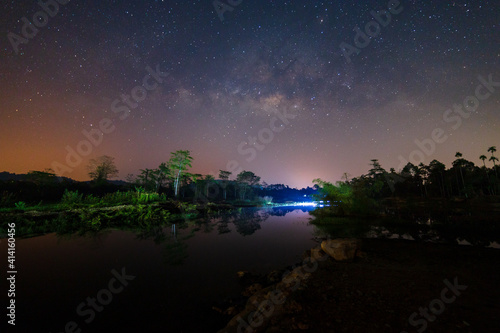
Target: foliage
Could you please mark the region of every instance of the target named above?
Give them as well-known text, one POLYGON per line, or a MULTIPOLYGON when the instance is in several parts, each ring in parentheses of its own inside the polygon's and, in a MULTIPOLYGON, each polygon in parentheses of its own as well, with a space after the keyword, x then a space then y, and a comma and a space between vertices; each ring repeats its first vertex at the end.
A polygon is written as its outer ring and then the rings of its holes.
POLYGON ((320 188, 320 200, 329 202, 329 207, 325 209, 336 215, 342 216, 351 214, 353 207, 353 190, 351 186, 345 182, 337 182, 335 185, 328 182, 322 180, 318 178, 313 180, 313 183, 317 184, 320 188))
POLYGON ((193 159, 190 155, 190 150, 180 150, 171 153, 171 158, 165 166, 166 169, 172 170, 174 182, 175 196, 178 197, 179 186, 181 175, 187 168, 192 166, 191 164, 193 159))
POLYGON ((25 210, 27 207, 25 202, 21 201, 20 201, 16 203, 15 204, 16 209, 23 210, 25 210))
POLYGON ((61 203, 66 205, 70 205, 70 206, 75 204, 82 203, 83 199, 83 194, 79 194, 78 191, 69 191, 67 188, 64 192, 63 197, 62 195, 61 203))
POLYGON ((260 178, 250 171, 243 170, 243 171, 238 174, 236 180, 239 184, 240 200, 245 200, 246 195, 250 188, 259 184, 260 178))
POLYGON ((27 179, 32 182, 38 185, 46 185, 53 184, 56 182, 57 178, 55 173, 53 169, 46 169, 43 171, 29 171, 27 174, 27 179))
POLYGON ((111 178, 118 176, 118 170, 115 165, 114 158, 106 155, 98 157, 97 159, 91 159, 88 166, 87 165, 89 175, 92 180, 98 183, 104 182, 111 178))

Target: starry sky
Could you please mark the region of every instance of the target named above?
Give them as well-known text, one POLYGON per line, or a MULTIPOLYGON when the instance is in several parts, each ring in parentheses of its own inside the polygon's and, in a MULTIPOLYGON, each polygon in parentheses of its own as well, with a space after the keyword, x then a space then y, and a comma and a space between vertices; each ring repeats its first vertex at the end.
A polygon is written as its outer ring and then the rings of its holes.
POLYGON ((188 1, 158 0, 127 1, 60 1, 56 9, 55 0, 31 1, 2 1, 0 33, 0 170, 21 173, 53 167, 59 175, 88 181, 86 165, 91 158, 107 154, 114 157, 122 179, 145 168, 155 168, 175 150, 190 150, 194 159, 192 172, 217 175, 219 169, 234 171, 251 170, 269 184, 282 183, 299 188, 311 185, 314 177, 336 182, 346 172, 355 177, 368 172, 370 159, 379 159, 384 168, 400 169, 403 161, 428 163, 435 158, 450 166, 456 151, 479 166, 482 162, 477 158, 491 146, 500 146, 500 4, 496 1, 366 1, 277 1, 221 0, 216 8, 211 0, 188 1))

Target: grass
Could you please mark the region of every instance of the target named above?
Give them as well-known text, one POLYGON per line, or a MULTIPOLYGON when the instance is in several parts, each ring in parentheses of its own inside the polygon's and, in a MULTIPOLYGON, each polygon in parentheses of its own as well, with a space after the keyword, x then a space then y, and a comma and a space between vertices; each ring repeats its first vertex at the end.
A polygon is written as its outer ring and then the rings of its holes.
POLYGON ((30 206, 22 201, 16 203, 12 206, 0 208, 0 213, 19 212, 19 211, 26 212, 38 211, 41 212, 59 212, 79 208, 96 208, 111 207, 125 205, 137 205, 157 203, 163 203, 167 202, 167 197, 163 194, 145 192, 141 190, 109 193, 99 197, 91 194, 85 195, 76 191, 70 191, 66 189, 60 201, 56 203, 47 203, 39 202, 38 204, 30 206))

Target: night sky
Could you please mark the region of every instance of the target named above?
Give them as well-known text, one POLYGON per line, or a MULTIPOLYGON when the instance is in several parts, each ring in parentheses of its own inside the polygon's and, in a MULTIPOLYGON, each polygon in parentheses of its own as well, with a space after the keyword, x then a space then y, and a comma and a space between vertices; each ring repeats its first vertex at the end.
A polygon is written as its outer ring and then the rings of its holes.
POLYGON ((218 14, 211 0, 189 1, 62 1, 55 9, 53 0, 47 0, 49 15, 32 17, 43 8, 35 1, 2 1, 0 39, 0 171, 22 173, 53 167, 59 175, 88 181, 86 166, 89 159, 104 155, 114 156, 121 178, 145 168, 155 168, 176 150, 190 150, 194 159, 192 172, 217 175, 220 168, 237 172, 243 169, 253 171, 269 184, 284 183, 294 187, 310 186, 314 177, 336 182, 345 171, 355 177, 368 172, 370 159, 379 159, 384 168, 400 169, 402 159, 426 165, 435 158, 450 166, 457 151, 478 165, 483 165, 479 158, 491 146, 500 144, 500 1, 337 1, 222 1, 229 10, 218 14), (93 136, 94 144, 90 143, 82 131, 93 134, 101 130, 108 133, 93 136), (67 163, 68 149, 76 152, 67 163), (28 25, 22 17, 41 26, 28 25), (421 149, 414 141, 425 142, 421 149))

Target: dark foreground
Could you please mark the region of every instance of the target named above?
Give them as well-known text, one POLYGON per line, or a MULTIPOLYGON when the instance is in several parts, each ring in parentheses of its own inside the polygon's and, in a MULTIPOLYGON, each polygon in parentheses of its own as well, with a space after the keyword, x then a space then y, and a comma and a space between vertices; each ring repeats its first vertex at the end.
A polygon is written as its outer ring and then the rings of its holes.
POLYGON ((346 263, 335 262, 332 258, 319 262, 311 276, 302 281, 296 291, 288 295, 281 311, 276 311, 269 321, 252 328, 254 332, 473 332, 500 332, 500 250, 395 240, 365 239, 363 243, 363 253, 354 262, 346 263))

